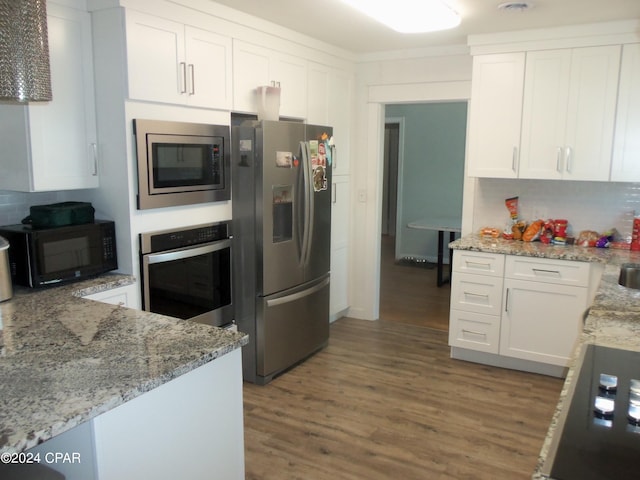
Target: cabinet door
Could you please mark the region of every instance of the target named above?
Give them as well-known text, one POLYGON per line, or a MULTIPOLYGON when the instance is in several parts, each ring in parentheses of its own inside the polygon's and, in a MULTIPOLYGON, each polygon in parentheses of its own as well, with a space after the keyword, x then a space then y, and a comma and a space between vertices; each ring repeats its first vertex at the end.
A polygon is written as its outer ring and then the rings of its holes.
POLYGON ((3 153, 0 157, 0 188, 21 191, 47 191, 98 187, 98 154, 96 126, 92 52, 91 19, 87 12, 52 4, 48 9, 48 29, 53 100, 49 102, 31 103, 27 105, 8 104, 0 106, 0 141, 3 153))
POLYGON ((84 296, 83 298, 110 304, 122 306, 135 309, 140 309, 140 292, 137 284, 133 284, 131 285, 123 286, 84 296))
POLYGON ((616 45, 599 47, 573 49, 569 95, 564 173, 563 178, 571 180, 609 180, 617 99, 621 47, 616 45))
POLYGON ((518 174, 518 165, 525 59, 525 53, 512 53, 508 54, 482 55, 473 58, 473 74, 470 113, 468 168, 468 175, 480 177, 516 178, 518 174))
POLYGON ((606 46, 533 52, 527 53, 522 130, 521 178, 544 179, 592 180, 609 180, 620 55, 620 46, 606 46))
POLYGON ((502 300, 503 278, 485 275, 479 275, 463 273, 456 273, 451 288, 451 309, 454 309, 491 315, 495 315, 499 316, 501 312, 502 300))
POLYGON ((640 136, 640 90, 638 86, 640 82, 640 44, 628 44, 623 47, 622 63, 620 77, 615 136, 611 174, 611 181, 636 182, 640 181, 640 136))
POLYGON ((325 125, 330 125, 329 120, 330 85, 331 71, 330 67, 320 64, 309 62, 307 82, 308 82, 307 89, 307 122, 312 124, 325 125))
POLYGON ((349 307, 348 273, 349 261, 349 214, 350 188, 348 176, 333 176, 332 197, 331 246, 330 314, 335 316, 349 307))
POLYGON ((473 312, 452 309, 450 312, 449 327, 449 345, 453 347, 459 347, 477 351, 495 354, 499 353, 500 327, 500 316, 482 314, 473 312))
POLYGON ((500 355, 555 365, 566 366, 582 328, 583 316, 587 307, 587 288, 509 279, 505 279, 503 300, 504 304, 500 336, 500 355))
POLYGON ((187 78, 188 105, 210 108, 230 109, 232 102, 231 94, 232 90, 232 52, 231 39, 202 29, 185 26, 185 38, 187 78))
POLYGON ((47 190, 91 188, 98 186, 98 153, 96 127, 90 15, 84 12, 51 4, 48 14, 48 23, 53 101, 45 104, 30 104, 29 111, 31 134, 33 190, 47 190))
MULTIPOLYGON (((351 73, 335 69, 330 73, 329 84, 329 94, 328 125, 333 126, 333 135, 336 143, 333 159, 333 175, 348 175, 350 172, 350 144, 349 144, 352 113, 352 98, 353 76, 351 73)), ((308 94, 313 96, 313 91, 308 94)))
POLYGON ((520 178, 560 179, 564 170, 565 138, 565 131, 569 90, 569 80, 571 64, 571 49, 527 52, 522 126, 520 178))
POLYGON ((307 115, 307 64, 306 60, 296 57, 278 52, 272 52, 270 67, 271 76, 271 80, 276 82, 281 86, 280 115, 304 119, 307 115))
POLYGON ((233 40, 233 109, 239 112, 255 113, 257 109, 255 97, 255 91, 258 86, 269 85, 271 80, 269 68, 270 64, 269 50, 237 40, 233 40))
POLYGON ((184 25, 178 23, 131 10, 126 11, 127 58, 129 89, 129 98, 139 100, 154 101, 177 104, 184 104, 186 100, 186 80, 187 68, 184 56, 184 25))

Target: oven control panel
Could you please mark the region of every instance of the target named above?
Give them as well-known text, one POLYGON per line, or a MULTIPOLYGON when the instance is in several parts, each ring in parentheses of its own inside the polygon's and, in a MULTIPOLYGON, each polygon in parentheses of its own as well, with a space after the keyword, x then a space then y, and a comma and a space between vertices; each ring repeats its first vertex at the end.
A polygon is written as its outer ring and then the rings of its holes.
POLYGON ((225 221, 169 230, 145 233, 140 235, 140 249, 142 254, 171 250, 181 248, 208 243, 231 238, 231 221, 225 221))

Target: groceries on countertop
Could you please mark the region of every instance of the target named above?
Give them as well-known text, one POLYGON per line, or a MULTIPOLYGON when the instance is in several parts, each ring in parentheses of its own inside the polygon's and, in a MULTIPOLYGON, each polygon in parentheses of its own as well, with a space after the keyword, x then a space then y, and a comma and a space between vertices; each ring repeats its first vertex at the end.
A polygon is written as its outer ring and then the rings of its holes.
POLYGON ((561 245, 574 245, 586 247, 628 249, 640 251, 640 214, 634 218, 633 233, 630 239, 622 237, 615 227, 605 232, 598 232, 590 230, 582 230, 576 238, 570 235, 569 223, 567 219, 536 219, 532 221, 527 221, 519 218, 518 205, 519 197, 512 197, 505 200, 505 205, 509 212, 510 219, 504 229, 492 227, 481 227, 479 234, 485 238, 497 238, 501 237, 505 239, 528 242, 539 241, 546 244, 561 245))

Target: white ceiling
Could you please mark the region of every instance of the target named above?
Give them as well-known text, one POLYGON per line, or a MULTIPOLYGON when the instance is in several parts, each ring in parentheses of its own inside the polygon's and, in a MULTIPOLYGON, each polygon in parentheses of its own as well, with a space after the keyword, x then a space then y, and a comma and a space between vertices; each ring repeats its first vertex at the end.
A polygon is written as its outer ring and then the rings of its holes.
POLYGON ((467 35, 590 23, 619 20, 640 19, 640 0, 525 0, 534 6, 524 12, 498 10, 498 5, 508 0, 448 0, 462 16, 461 25, 456 29, 443 32, 407 35, 398 33, 357 12, 339 0, 213 0, 219 3, 299 32, 359 54, 396 50, 457 45, 466 45, 467 35))

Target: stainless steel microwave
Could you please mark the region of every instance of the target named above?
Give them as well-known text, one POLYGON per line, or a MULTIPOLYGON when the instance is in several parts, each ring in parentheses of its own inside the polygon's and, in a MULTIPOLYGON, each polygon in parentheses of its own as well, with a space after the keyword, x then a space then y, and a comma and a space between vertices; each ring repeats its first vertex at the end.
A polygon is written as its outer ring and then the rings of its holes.
POLYGON ((92 223, 38 229, 23 224, 4 226, 0 227, 0 235, 9 241, 9 262, 13 284, 31 287, 40 287, 61 284, 89 278, 118 268, 114 222, 97 220, 92 223))
POLYGON ((135 137, 138 171, 138 195, 137 206, 139 210, 229 200, 231 191, 229 174, 230 168, 230 126, 138 119, 133 120, 133 130, 135 137))

